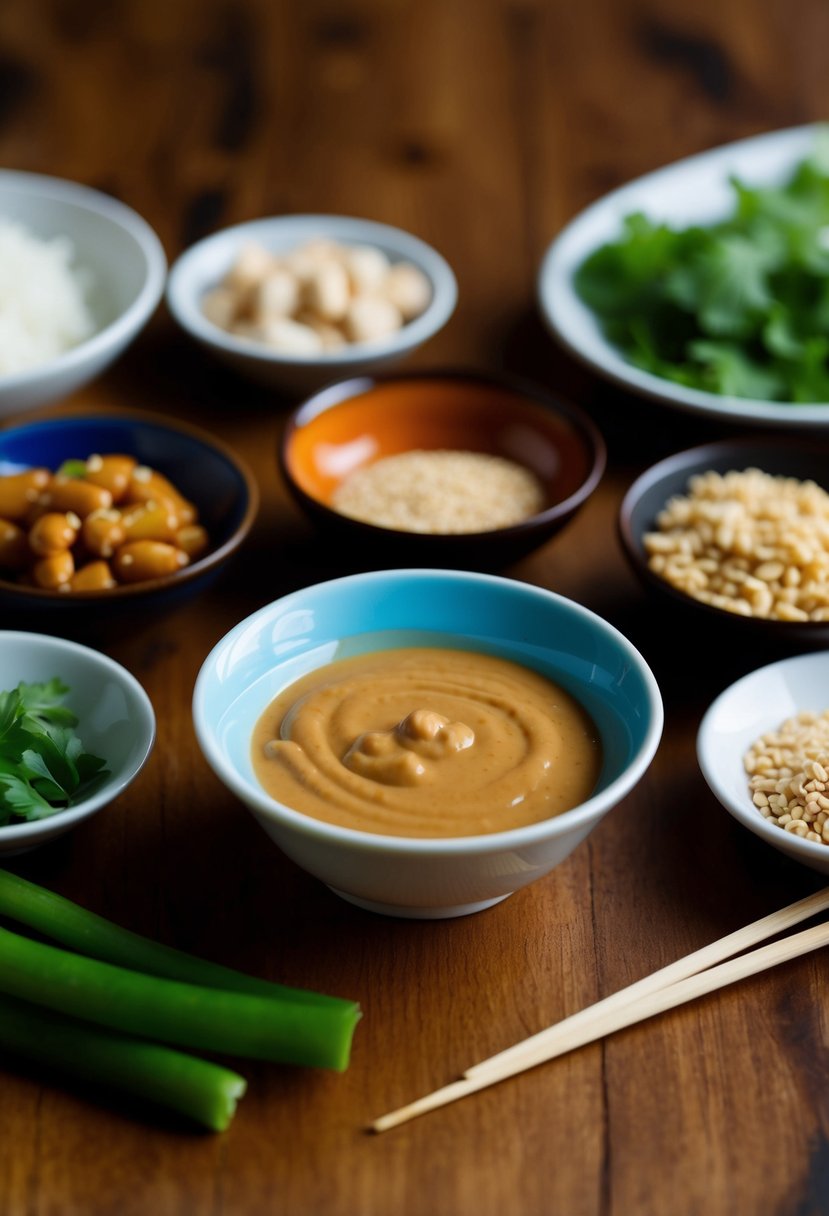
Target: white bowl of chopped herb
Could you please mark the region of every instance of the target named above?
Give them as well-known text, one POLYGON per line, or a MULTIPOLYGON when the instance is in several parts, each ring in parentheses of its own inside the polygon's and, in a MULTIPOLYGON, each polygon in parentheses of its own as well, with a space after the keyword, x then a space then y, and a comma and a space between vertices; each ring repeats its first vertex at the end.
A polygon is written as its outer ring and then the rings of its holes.
POLYGON ((52 636, 6 630, 0 633, 0 854, 26 851, 67 831, 111 802, 133 781, 147 759, 155 738, 155 717, 149 698, 135 677, 107 656, 77 643, 52 636))
POLYGON ((570 352, 606 378, 632 392, 684 411, 771 426, 822 428, 829 426, 829 128, 813 124, 745 139, 680 161, 626 184, 585 209, 558 235, 542 260, 537 283, 540 311, 551 332, 570 352))

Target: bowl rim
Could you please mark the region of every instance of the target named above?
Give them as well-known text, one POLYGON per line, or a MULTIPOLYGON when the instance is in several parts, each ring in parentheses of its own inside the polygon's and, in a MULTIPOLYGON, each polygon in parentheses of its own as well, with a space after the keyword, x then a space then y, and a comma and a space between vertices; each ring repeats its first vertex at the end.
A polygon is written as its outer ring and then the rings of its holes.
MULTIPOLYGON (((675 178, 681 181, 711 165, 723 182, 733 173, 745 178, 745 169, 735 170, 734 158, 757 157, 761 154, 793 165, 810 153, 817 133, 826 124, 820 120, 791 127, 768 130, 700 150, 662 164, 624 182, 589 203, 567 221, 547 247, 538 266, 535 287, 536 304, 549 334, 579 363, 626 391, 662 406, 720 420, 773 428, 793 425, 807 431, 825 429, 829 418, 829 402, 796 403, 736 397, 687 386, 637 367, 602 332, 598 320, 576 292, 573 283, 573 251, 596 219, 607 213, 620 222, 626 213, 643 209, 642 192, 675 178), (583 316, 590 315, 585 338, 583 316)), ((591 242, 582 255, 582 259, 600 247, 601 242, 591 242)))
POLYGON ((680 450, 657 461, 638 474, 625 493, 617 514, 617 532, 625 555, 636 574, 650 586, 685 606, 705 613, 712 620, 733 622, 746 629, 779 633, 780 638, 797 633, 808 637, 811 633, 815 641, 829 630, 829 621, 788 621, 771 618, 738 615, 684 593, 650 570, 641 552, 641 537, 633 532, 632 518, 641 496, 668 477, 685 469, 689 476, 699 466, 732 452, 737 456, 742 448, 761 448, 776 452, 790 451, 794 454, 809 452, 814 454, 825 448, 829 459, 829 440, 820 436, 800 434, 782 436, 763 432, 756 435, 746 435, 718 440, 680 450))
MULTIPOLYGON (((453 270, 442 254, 420 237, 401 228, 367 218, 342 214, 289 213, 248 220, 222 228, 202 238, 183 251, 174 262, 167 278, 166 299, 169 310, 182 327, 201 342, 260 365, 328 369, 346 368, 405 352, 419 345, 439 331, 454 313, 459 289, 453 270), (394 333, 374 342, 356 343, 328 354, 294 355, 278 352, 226 332, 206 318, 197 304, 197 267, 214 248, 243 242, 245 236, 278 228, 307 227, 312 225, 353 231, 352 241, 400 251, 404 260, 413 261, 427 275, 432 286, 432 298, 425 310, 394 333)), ((350 240, 343 233, 333 239, 350 240)))
POLYGON ((404 568, 351 574, 300 589, 267 604, 234 626, 208 653, 197 676, 191 703, 195 732, 203 755, 218 777, 247 807, 255 802, 257 815, 261 814, 302 837, 363 852, 425 857, 486 854, 527 847, 597 822, 635 787, 650 765, 657 750, 664 725, 664 708, 657 680, 643 656, 615 626, 576 601, 535 585, 491 574, 455 570, 404 568), (309 592, 324 589, 344 590, 355 584, 418 582, 436 578, 482 590, 496 586, 512 595, 536 600, 587 620, 623 652, 642 679, 650 717, 642 743, 625 768, 604 789, 573 808, 537 823, 494 833, 454 837, 414 838, 361 831, 317 820, 285 805, 242 779, 215 742, 204 700, 205 688, 212 668, 246 631, 272 615, 277 606, 287 610, 309 592))
POLYGON ((109 656, 93 648, 71 640, 56 636, 19 630, 1 630, 0 639, 13 645, 31 645, 56 652, 71 652, 93 666, 108 673, 116 682, 129 690, 139 709, 135 722, 135 730, 143 734, 139 757, 120 778, 110 780, 93 795, 76 806, 65 809, 45 818, 16 824, 0 825, 0 841, 17 843, 23 848, 34 837, 71 827, 111 802, 123 792, 145 766, 155 743, 157 728, 156 717, 149 695, 134 675, 125 667, 109 656))
POLYGON ((137 296, 127 308, 112 320, 76 345, 39 365, 19 372, 0 375, 0 391, 9 392, 27 387, 77 369, 125 341, 147 321, 161 300, 167 272, 167 257, 159 237, 146 220, 134 209, 116 198, 85 184, 53 176, 0 168, 0 191, 10 187, 23 195, 34 194, 59 204, 68 203, 109 219, 134 241, 144 259, 144 281, 137 296))
POLYGON ((0 578, 0 596, 76 605, 86 602, 111 602, 142 598, 158 590, 179 588, 217 567, 239 548, 251 529, 259 508, 260 495, 257 481, 247 463, 223 440, 194 424, 153 412, 124 409, 112 410, 86 408, 76 413, 68 413, 11 426, 0 426, 0 459, 4 436, 56 426, 70 426, 76 422, 128 422, 178 434, 191 439, 221 455, 239 476, 243 485, 246 499, 244 515, 231 536, 219 546, 171 575, 136 583, 119 584, 113 588, 64 594, 48 588, 33 587, 0 578))
POLYGON ((509 374, 451 367, 359 376, 327 384, 309 396, 288 414, 278 442, 277 455, 280 473, 299 502, 333 522, 356 527, 379 539, 393 537, 441 547, 455 546, 496 538, 500 541, 520 538, 573 513, 592 495, 604 475, 607 463, 607 444, 599 428, 585 410, 574 403, 548 392, 541 386, 509 374), (583 444, 589 468, 583 483, 566 498, 510 526, 463 533, 419 533, 387 527, 345 515, 309 493, 295 480, 288 461, 289 448, 298 431, 324 413, 354 398, 385 386, 438 380, 448 380, 507 392, 526 399, 528 404, 546 409, 569 422, 583 444))
POLYGON ((803 860, 821 860, 829 869, 829 845, 807 840, 770 823, 751 802, 746 774, 746 805, 736 801, 727 787, 718 777, 719 769, 710 758, 708 741, 713 729, 712 725, 724 702, 736 693, 740 687, 774 672, 795 667, 807 667, 816 661, 829 662, 829 652, 824 650, 785 657, 747 672, 723 689, 712 701, 700 720, 696 740, 696 752, 699 768, 711 792, 728 813, 746 828, 779 850, 785 842, 786 848, 783 852, 803 853, 803 860))

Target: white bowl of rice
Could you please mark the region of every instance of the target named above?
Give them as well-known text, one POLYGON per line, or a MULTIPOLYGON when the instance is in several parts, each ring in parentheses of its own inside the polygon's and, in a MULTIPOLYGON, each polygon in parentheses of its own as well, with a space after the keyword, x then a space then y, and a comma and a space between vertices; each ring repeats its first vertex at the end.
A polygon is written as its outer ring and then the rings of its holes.
POLYGON ((25 411, 68 396, 98 375, 122 353, 154 312, 163 291, 167 267, 165 252, 153 230, 137 213, 115 199, 83 185, 48 176, 5 170, 0 171, 0 416, 25 411))

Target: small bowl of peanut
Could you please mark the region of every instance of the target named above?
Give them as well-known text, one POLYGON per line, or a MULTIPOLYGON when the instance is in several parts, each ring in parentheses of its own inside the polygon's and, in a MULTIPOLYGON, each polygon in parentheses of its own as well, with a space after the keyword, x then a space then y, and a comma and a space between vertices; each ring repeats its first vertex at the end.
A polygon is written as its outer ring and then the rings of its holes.
POLYGON ((216 232, 187 249, 172 266, 167 285, 167 305, 179 325, 206 349, 239 372, 264 385, 288 392, 309 393, 327 382, 386 369, 417 349, 445 325, 456 305, 457 287, 453 272, 441 254, 415 235, 388 225, 356 217, 323 215, 287 215, 257 219, 216 232))
POLYGON ((819 644, 829 636, 829 445, 819 440, 764 436, 715 442, 674 454, 644 471, 628 489, 619 512, 619 529, 622 546, 631 564, 646 586, 702 619, 734 625, 780 643, 819 644))
POLYGON ((120 412, 63 416, 0 430, 0 599, 5 619, 24 620, 29 628, 42 623, 52 632, 96 630, 126 614, 135 619, 157 608, 168 608, 205 588, 241 544, 254 521, 259 489, 244 463, 218 439, 190 425, 149 414, 120 412))
POLYGON ((750 672, 720 693, 703 716, 697 736, 697 754, 702 774, 717 800, 739 823, 790 858, 829 875, 829 654, 826 650, 788 657, 750 672))

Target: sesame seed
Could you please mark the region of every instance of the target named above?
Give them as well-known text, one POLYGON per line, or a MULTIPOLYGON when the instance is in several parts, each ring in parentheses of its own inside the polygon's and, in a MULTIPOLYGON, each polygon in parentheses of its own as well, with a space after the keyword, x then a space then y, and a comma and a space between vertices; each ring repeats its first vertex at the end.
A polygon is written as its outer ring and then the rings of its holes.
POLYGON ((414 450, 383 458, 352 473, 337 489, 332 497, 332 506, 343 515, 399 531, 435 534, 471 533, 507 527, 537 513, 544 505, 544 490, 532 471, 514 462, 488 453, 440 450, 428 451, 414 450))

